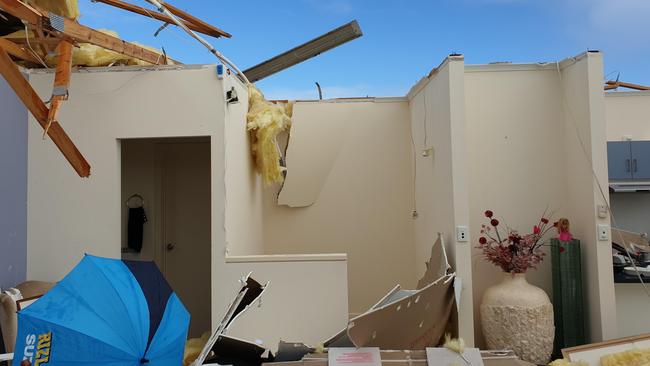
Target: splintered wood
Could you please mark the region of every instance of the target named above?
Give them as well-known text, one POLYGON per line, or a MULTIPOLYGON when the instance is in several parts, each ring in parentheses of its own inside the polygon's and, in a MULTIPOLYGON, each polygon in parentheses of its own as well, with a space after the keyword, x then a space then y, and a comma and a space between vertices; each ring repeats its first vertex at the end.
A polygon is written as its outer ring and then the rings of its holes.
MULTIPOLYGON (((0 38, 0 73, 44 130, 43 136, 49 136, 57 147, 79 175, 84 178, 90 176, 90 166, 63 129, 57 120, 57 115, 63 102, 68 99, 68 88, 70 83, 73 49, 81 43, 86 43, 155 65, 181 64, 163 54, 123 40, 115 36, 79 24, 76 20, 67 18, 25 3, 19 0, 0 0, 0 9, 3 15, 0 19, 0 30, 4 25, 14 32, 16 24, 25 24, 25 37, 0 38), (43 102, 14 62, 14 59, 35 64, 44 64, 43 60, 56 47, 57 57, 56 73, 53 87, 50 108, 43 102)), ((183 19, 184 24, 192 30, 216 37, 230 37, 230 34, 168 4, 164 4, 173 13, 183 19)), ((97 0, 101 2, 162 21, 168 24, 174 22, 170 17, 118 0, 97 0)))
MULTIPOLYGON (((49 109, 34 90, 11 59, 6 51, 0 47, 0 72, 19 98, 31 113, 40 125, 45 129, 48 121, 49 109)), ((90 166, 60 125, 57 121, 53 121, 46 133, 76 171, 80 177, 88 177, 90 174, 90 166)))

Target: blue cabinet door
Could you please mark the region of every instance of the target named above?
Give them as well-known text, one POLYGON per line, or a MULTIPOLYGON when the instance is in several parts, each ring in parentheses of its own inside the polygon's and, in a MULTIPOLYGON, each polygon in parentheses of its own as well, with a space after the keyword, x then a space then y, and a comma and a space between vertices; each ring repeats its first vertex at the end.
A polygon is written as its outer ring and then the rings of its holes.
MULTIPOLYGON (((612 142, 607 142, 608 165, 609 180, 617 180, 632 179, 632 168, 631 145, 629 141, 616 141, 612 142)), ((638 160, 637 165, 638 167, 638 160)))
POLYGON ((631 155, 632 161, 631 166, 632 174, 634 179, 650 180, 650 141, 631 141, 631 155))

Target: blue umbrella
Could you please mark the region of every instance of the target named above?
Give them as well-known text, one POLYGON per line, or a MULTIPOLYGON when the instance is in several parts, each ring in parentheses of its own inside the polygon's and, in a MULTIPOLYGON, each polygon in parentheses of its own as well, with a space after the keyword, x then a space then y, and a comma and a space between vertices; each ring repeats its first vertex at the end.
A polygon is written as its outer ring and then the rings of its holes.
POLYGON ((110 259, 86 255, 80 263, 60 282, 45 295, 27 308, 18 313, 18 331, 13 366, 29 364, 37 366, 80 365, 122 365, 181 366, 190 317, 187 311, 153 262, 141 262, 110 259))

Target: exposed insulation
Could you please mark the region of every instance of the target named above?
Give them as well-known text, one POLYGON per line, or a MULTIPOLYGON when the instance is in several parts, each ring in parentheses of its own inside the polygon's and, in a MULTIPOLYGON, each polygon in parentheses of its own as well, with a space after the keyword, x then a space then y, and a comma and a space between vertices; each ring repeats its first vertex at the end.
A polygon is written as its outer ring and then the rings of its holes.
POLYGON ((252 152, 254 156, 257 169, 262 176, 266 184, 278 183, 284 180, 283 173, 283 169, 280 164, 280 154, 277 139, 278 134, 290 128, 293 109, 293 103, 281 103, 275 104, 266 100, 261 92, 255 86, 250 85, 248 89, 249 99, 249 107, 247 115, 247 129, 251 132, 252 138, 252 152))
POLYGON ((210 337, 210 332, 206 332, 199 338, 192 338, 186 341, 183 360, 183 365, 188 366, 192 364, 197 358, 201 352, 203 348, 208 341, 210 337))
POLYGON ((77 0, 28 0, 27 3, 35 5, 40 8, 58 15, 66 17, 72 19, 76 19, 80 16, 77 0))
MULTIPOLYGON (((150 65, 150 63, 131 57, 88 43, 82 43, 73 49, 72 66, 94 67, 98 67, 116 65, 150 65)), ((48 56, 44 60, 49 67, 55 67, 57 63, 56 53, 48 56)), ((5 38, 25 38, 25 31, 21 30, 5 36, 5 38)), ((100 32, 119 38, 118 33, 110 30, 99 29, 100 32)), ((160 51, 151 47, 132 42, 132 43, 161 54, 160 58, 164 57, 160 51)), ((35 36, 30 32, 30 40, 35 36)))
MULTIPOLYGON (((73 50, 73 55, 72 62, 73 66, 96 67, 115 65, 150 65, 147 62, 131 57, 88 43, 81 43, 78 47, 73 50)), ((103 29, 99 29, 100 32, 119 38, 117 32, 103 29)), ((48 57, 45 62, 49 65, 55 65, 57 60, 53 57, 48 57)), ((161 52, 156 49, 133 42, 133 43, 150 50, 159 53, 161 52)), ((161 58, 163 57, 161 53, 161 58)))
POLYGON ((646 348, 647 349, 635 349, 609 355, 603 356, 601 359, 601 366, 650 366, 650 349, 646 348))

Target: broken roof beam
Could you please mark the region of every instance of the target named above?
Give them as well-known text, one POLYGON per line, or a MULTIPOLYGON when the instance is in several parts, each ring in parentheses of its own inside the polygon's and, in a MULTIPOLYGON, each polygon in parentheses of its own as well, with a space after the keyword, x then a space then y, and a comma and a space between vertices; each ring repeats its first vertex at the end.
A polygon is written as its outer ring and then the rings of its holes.
POLYGON ((0 47, 4 49, 8 54, 21 60, 30 62, 35 63, 39 63, 39 60, 31 53, 21 46, 6 39, 0 38, 0 47))
POLYGON ((57 61, 55 77, 50 104, 50 107, 43 136, 44 138, 52 124, 56 119, 57 114, 63 101, 68 100, 68 88, 70 83, 72 64, 73 45, 63 39, 57 47, 57 61))
MULTIPOLYGON (((213 30, 219 33, 223 36, 227 38, 231 38, 231 34, 228 33, 207 23, 196 17, 174 6, 167 2, 163 2, 163 5, 173 14, 182 19, 187 23, 193 24, 199 27, 202 27, 209 30, 213 30)), ((210 35, 212 34, 204 33, 210 35)))
MULTIPOLYGON (((0 46, 0 73, 7 81, 16 94, 41 126, 46 129, 49 110, 45 104, 34 90, 4 49, 0 46)), ((54 121, 48 129, 47 134, 53 142, 76 171, 80 177, 88 177, 90 174, 90 166, 83 156, 72 142, 58 122, 54 121)))
POLYGON ((606 85, 605 90, 615 89, 619 87, 622 87, 631 89, 644 91, 645 90, 650 90, 650 87, 636 84, 619 81, 615 81, 611 80, 606 82, 606 85))
MULTIPOLYGON (((200 20, 181 10, 174 7, 167 3, 164 5, 173 13, 184 19, 185 25, 192 30, 203 34, 215 37, 223 37, 230 38, 231 34, 200 20)), ((174 21, 169 17, 154 10, 149 10, 145 8, 119 0, 94 0, 95 2, 99 2, 142 15, 150 17, 169 24, 174 24, 174 21)))
MULTIPOLYGON (((166 64, 169 59, 162 54, 131 43, 82 25, 72 20, 62 17, 56 16, 56 19, 51 19, 50 16, 41 11, 18 0, 0 0, 0 6, 4 11, 25 21, 35 27, 42 25, 45 31, 58 38, 67 40, 71 42, 88 43, 96 45, 116 52, 131 57, 153 64, 166 64)), ((178 64, 179 62, 171 60, 173 64, 178 64)))
POLYGON ((322 53, 362 36, 363 34, 357 21, 353 21, 333 30, 310 41, 263 62, 244 71, 244 73, 251 82, 255 82, 265 78, 314 57, 322 53))

